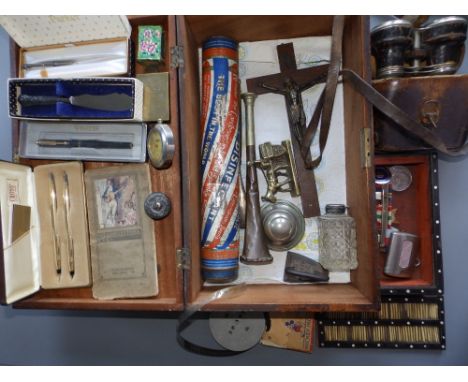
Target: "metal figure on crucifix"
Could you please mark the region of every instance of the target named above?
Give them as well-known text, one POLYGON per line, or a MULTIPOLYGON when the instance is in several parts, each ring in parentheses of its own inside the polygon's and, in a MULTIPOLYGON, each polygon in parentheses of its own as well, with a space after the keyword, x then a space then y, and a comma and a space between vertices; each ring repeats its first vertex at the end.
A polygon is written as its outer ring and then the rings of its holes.
POLYGON ((306 118, 302 102, 301 92, 303 91, 294 81, 287 77, 286 76, 283 88, 279 89, 264 83, 260 84, 261 87, 268 90, 273 93, 280 94, 286 97, 286 104, 289 105, 288 112, 288 118, 292 125, 291 131, 297 140, 301 142, 302 136, 302 129, 305 128, 306 122, 306 118))

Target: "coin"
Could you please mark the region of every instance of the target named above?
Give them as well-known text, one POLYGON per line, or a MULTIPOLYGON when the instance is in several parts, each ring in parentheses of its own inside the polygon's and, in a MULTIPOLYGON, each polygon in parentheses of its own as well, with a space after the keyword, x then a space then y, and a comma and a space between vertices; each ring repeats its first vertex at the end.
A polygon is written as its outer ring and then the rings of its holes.
POLYGON ((400 166, 398 165, 390 167, 391 177, 391 186, 393 191, 401 192, 409 188, 412 182, 412 175, 410 170, 405 166, 400 166))

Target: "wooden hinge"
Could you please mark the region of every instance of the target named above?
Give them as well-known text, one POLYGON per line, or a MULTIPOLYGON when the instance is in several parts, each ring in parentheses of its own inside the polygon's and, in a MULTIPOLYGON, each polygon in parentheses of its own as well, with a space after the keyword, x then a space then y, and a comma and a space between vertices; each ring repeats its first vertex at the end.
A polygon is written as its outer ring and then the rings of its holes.
POLYGON ((369 128, 364 128, 362 129, 361 130, 361 166, 364 168, 369 168, 372 166, 371 147, 371 129, 369 128))
POLYGON ((176 45, 176 46, 171 47, 170 51, 171 57, 171 66, 172 68, 176 68, 183 67, 184 65, 184 56, 183 47, 181 46, 176 45))
POLYGON ((176 255, 177 267, 185 270, 189 270, 191 267, 191 259, 190 252, 188 248, 178 248, 176 251, 176 255))

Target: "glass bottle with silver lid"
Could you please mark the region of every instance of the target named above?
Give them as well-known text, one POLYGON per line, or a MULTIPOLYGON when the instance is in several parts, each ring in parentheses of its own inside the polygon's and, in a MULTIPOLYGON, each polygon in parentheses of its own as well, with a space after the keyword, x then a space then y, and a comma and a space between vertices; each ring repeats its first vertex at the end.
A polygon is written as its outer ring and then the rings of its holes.
POLYGON ((330 271, 348 271, 357 268, 358 264, 357 258, 356 239, 356 231, 354 218, 346 214, 346 207, 342 204, 328 204, 325 209, 327 214, 318 217, 319 239, 319 263, 326 269, 330 271))

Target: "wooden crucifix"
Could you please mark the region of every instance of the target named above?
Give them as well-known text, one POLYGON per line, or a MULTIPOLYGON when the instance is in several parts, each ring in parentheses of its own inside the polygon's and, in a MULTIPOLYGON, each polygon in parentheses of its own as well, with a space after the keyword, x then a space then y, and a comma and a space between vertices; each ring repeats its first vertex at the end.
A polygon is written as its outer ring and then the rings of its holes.
MULTIPOLYGON (((304 112, 301 93, 307 89, 317 84, 325 81, 328 71, 328 64, 301 69, 297 69, 294 48, 292 43, 277 45, 277 51, 280 68, 280 73, 249 79, 247 81, 247 87, 249 92, 259 94, 274 93, 284 95, 288 117, 291 138, 301 194, 301 200, 304 217, 312 217, 320 215, 320 209, 314 173, 313 169, 306 168, 304 159, 301 154, 302 141, 304 133, 306 129, 306 117, 304 112)), ((310 151, 309 149, 308 158, 310 161, 310 151)))

